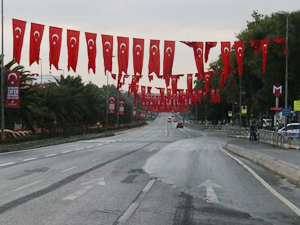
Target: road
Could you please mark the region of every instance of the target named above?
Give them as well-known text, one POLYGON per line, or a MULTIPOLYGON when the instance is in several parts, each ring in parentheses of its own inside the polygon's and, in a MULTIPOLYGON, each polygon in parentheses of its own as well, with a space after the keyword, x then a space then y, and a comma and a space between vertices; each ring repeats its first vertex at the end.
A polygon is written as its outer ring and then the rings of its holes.
POLYGON ((221 144, 229 139, 222 135, 194 130, 188 128, 176 129, 175 124, 166 122, 168 114, 160 114, 157 119, 146 126, 111 137, 96 139, 15 152, 0 154, 0 224, 11 225, 35 224, 52 225, 95 225, 121 224, 136 225, 158 225, 239 224, 300 224, 300 215, 296 212, 300 207, 300 190, 291 184, 268 171, 244 159, 235 158, 222 150, 221 144), (263 179, 270 187, 262 183, 259 178, 263 179))

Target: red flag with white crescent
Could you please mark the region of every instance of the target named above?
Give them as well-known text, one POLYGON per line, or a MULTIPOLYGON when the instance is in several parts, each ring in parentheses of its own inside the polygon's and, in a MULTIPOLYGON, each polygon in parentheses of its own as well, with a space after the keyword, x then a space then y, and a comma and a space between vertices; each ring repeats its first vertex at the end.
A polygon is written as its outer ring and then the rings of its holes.
POLYGON ((13 27, 13 34, 14 38, 13 39, 14 43, 13 48, 13 57, 16 61, 19 65, 20 64, 21 54, 23 43, 24 35, 26 27, 26 21, 16 20, 18 19, 13 19, 13 23, 12 21, 13 27))
POLYGON ((243 66, 244 50, 244 42, 242 41, 237 41, 233 42, 235 43, 235 54, 238 66, 238 71, 239 77, 241 77, 243 73, 243 66))
POLYGON ((269 40, 267 39, 265 40, 261 40, 260 43, 262 51, 262 70, 264 74, 266 71, 266 64, 268 51, 269 45, 269 40))
POLYGON ((210 93, 211 97, 211 101, 210 99, 211 103, 215 104, 216 102, 216 96, 215 89, 211 89, 210 93))
POLYGON ((225 82, 228 77, 229 77, 230 71, 230 57, 231 47, 231 43, 229 42, 221 42, 221 54, 223 66, 223 68, 225 75, 224 73, 225 77, 225 81, 224 79, 225 82))
POLYGON ((164 57, 163 64, 164 62, 163 72, 163 76, 166 82, 166 86, 168 87, 169 86, 170 78, 172 74, 172 70, 174 58, 175 48, 175 41, 165 41, 164 44, 164 57))
POLYGON ((216 47, 217 43, 218 42, 206 42, 205 45, 205 63, 207 63, 209 55, 211 48, 216 47))
POLYGON ((250 40, 249 42, 250 48, 251 46, 254 50, 254 54, 257 55, 260 51, 260 41, 258 40, 250 40))
POLYGON ((30 40, 30 48, 29 61, 29 65, 32 65, 35 61, 38 65, 39 64, 40 54, 40 47, 43 35, 44 29, 44 25, 33 23, 31 23, 30 40))
POLYGON ((119 76, 122 76, 122 72, 123 73, 127 74, 128 65, 129 51, 129 38, 125 37, 117 37, 118 43, 118 60, 119 72, 119 76))
POLYGON ((68 56, 68 70, 69 72, 71 67, 75 73, 76 71, 76 70, 78 58, 79 43, 80 37, 80 31, 71 30, 67 30, 67 38, 68 56))
POLYGON ((141 104, 142 106, 146 106, 146 87, 145 86, 141 86, 141 104))
POLYGON ((198 93, 196 94, 198 94, 197 99, 198 97, 198 102, 201 103, 203 102, 203 90, 202 89, 198 89, 198 93))
POLYGON ((198 78, 199 79, 203 78, 204 73, 204 69, 203 50, 203 42, 191 42, 183 41, 181 42, 193 48, 194 56, 197 69, 198 73, 196 73, 196 75, 198 78))
POLYGON ((62 39, 62 28, 53 27, 49 27, 49 33, 50 51, 49 57, 50 65, 50 70, 52 64, 58 71, 59 67, 58 65, 60 56, 62 39))
POLYGON ((95 75, 96 69, 96 62, 97 48, 96 44, 97 34, 95 33, 91 33, 85 32, 87 46, 88 60, 88 72, 89 72, 91 68, 93 72, 95 75))
POLYGON ((193 74, 187 74, 187 87, 188 93, 191 93, 193 85, 193 74))
POLYGON ((141 75, 142 73, 143 66, 144 52, 144 39, 141 39, 133 38, 133 60, 134 72, 135 76, 137 74, 141 75))
POLYGON ((20 79, 21 73, 18 71, 11 71, 7 70, 6 73, 6 93, 7 91, 6 98, 6 108, 19 108, 20 106, 20 79))
POLYGON ((159 47, 160 43, 160 40, 150 40, 149 58, 149 62, 148 67, 149 72, 148 73, 150 77, 150 74, 155 73, 158 78, 160 78, 160 51, 159 47))
POLYGON ((191 96, 191 104, 194 105, 197 103, 197 90, 196 89, 192 89, 191 96))
POLYGON ((171 83, 172 91, 173 93, 177 93, 177 87, 178 77, 174 75, 172 75, 171 78, 171 83))
MULTIPOLYGON (((104 64, 105 76, 107 71, 111 73, 112 73, 112 67, 113 49, 113 36, 109 35, 103 35, 102 33, 102 42, 103 54, 104 64)), ((113 76, 113 79, 116 79, 116 75, 113 76)))
POLYGON ((208 72, 203 73, 205 74, 204 77, 204 91, 205 95, 209 92, 210 88, 211 75, 210 71, 208 72))
POLYGON ((283 53, 286 54, 286 49, 287 51, 286 46, 286 38, 273 38, 273 42, 277 44, 282 44, 283 46, 283 53))

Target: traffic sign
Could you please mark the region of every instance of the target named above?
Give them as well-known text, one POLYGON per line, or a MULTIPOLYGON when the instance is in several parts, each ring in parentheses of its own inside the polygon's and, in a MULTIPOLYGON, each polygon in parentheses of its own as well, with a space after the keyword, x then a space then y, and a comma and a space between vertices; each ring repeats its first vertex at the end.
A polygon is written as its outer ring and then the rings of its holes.
POLYGON ((284 109, 281 107, 271 107, 270 110, 273 111, 282 111, 284 109))
POLYGON ((295 111, 299 112, 300 110, 300 100, 295 100, 294 103, 294 111, 295 111))
POLYGON ((247 114, 247 106, 242 106, 242 110, 241 108, 242 114, 247 114))
POLYGON ((273 85, 273 94, 277 97, 281 96, 282 92, 282 85, 278 84, 277 85, 273 85))
POLYGON ((290 116, 291 114, 291 109, 287 108, 286 108, 282 110, 282 115, 285 116, 290 116))

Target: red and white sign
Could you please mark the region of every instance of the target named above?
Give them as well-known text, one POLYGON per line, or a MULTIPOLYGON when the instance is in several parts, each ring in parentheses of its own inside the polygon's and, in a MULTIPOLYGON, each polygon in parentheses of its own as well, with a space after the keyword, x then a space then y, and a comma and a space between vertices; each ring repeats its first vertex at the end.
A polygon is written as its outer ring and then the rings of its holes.
POLYGON ((6 71, 7 90, 6 103, 6 108, 19 108, 20 106, 20 98, 19 94, 20 90, 20 72, 14 71, 6 71))
POLYGON ((115 112, 115 97, 111 96, 109 99, 109 105, 108 110, 109 114, 114 114, 115 112))
POLYGON ((273 85, 273 94, 277 97, 281 96, 282 94, 282 85, 273 85))
POLYGON ((119 104, 119 115, 122 116, 124 115, 124 104, 125 106, 124 101, 120 101, 119 104))
POLYGON ((281 107, 271 107, 270 110, 273 111, 278 111, 278 112, 283 110, 283 108, 281 107))

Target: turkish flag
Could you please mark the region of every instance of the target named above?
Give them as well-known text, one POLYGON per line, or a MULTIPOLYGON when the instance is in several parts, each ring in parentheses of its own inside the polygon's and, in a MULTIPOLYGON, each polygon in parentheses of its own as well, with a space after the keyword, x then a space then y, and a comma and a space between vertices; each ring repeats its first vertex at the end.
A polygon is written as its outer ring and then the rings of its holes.
POLYGON ((172 75, 171 79, 171 83, 172 91, 173 93, 177 93, 177 87, 178 77, 174 75, 172 75))
POLYGON ((233 42, 235 43, 235 54, 238 66, 238 71, 239 77, 241 77, 243 73, 243 66, 244 50, 244 42, 242 41, 237 41, 233 42))
POLYGON ((164 97, 164 93, 165 89, 164 88, 160 88, 160 95, 161 101, 162 101, 164 97))
POLYGON ((134 75, 132 76, 131 87, 131 92, 134 92, 135 88, 137 84, 137 80, 136 75, 134 75))
POLYGON ((159 40, 150 40, 149 58, 149 62, 148 67, 149 73, 148 71, 149 77, 151 73, 155 73, 158 78, 160 78, 160 52, 159 48, 160 42, 159 40))
MULTIPOLYGON (((111 74, 112 72, 112 67, 113 49, 113 36, 107 35, 103 35, 103 34, 101 35, 102 39, 103 57, 104 61, 104 65, 105 75, 108 70, 111 74)), ((114 79, 116 79, 115 75, 113 78, 114 79)), ((113 76, 112 73, 111 75, 113 76)))
POLYGON ((13 48, 13 57, 18 64, 20 64, 21 54, 23 43, 24 35, 26 27, 26 21, 16 20, 18 19, 13 19, 12 23, 13 25, 13 34, 14 38, 13 39, 14 43, 13 48))
POLYGON ((230 73, 230 57, 231 43, 229 42, 221 42, 221 54, 223 66, 224 71, 225 75, 225 80, 227 79, 230 73))
POLYGON ((127 73, 128 66, 129 50, 129 38, 125 37, 117 37, 118 43, 118 61, 119 71, 119 75, 122 76, 122 72, 124 72, 126 75, 127 73))
POLYGON ((202 89, 198 89, 198 102, 201 103, 203 102, 203 90, 202 89))
POLYGON ((216 47, 217 43, 218 42, 206 42, 205 45, 205 63, 207 63, 210 51, 211 48, 216 47))
POLYGON ((146 87, 145 86, 141 86, 141 104, 142 106, 146 106, 146 87))
POLYGON ((261 40, 260 43, 262 51, 262 70, 264 74, 266 71, 266 64, 268 51, 269 45, 269 40, 267 39, 265 40, 261 40))
POLYGON ((211 103, 215 104, 216 102, 216 96, 215 89, 211 89, 210 93, 211 97, 211 101, 210 99, 211 103))
POLYGON ((96 44, 97 34, 95 33, 91 33, 85 32, 87 46, 88 60, 88 73, 92 68, 94 75, 96 71, 96 62, 97 48, 96 44))
POLYGON ((151 94, 151 91, 152 87, 148 86, 147 89, 147 93, 150 94, 151 94))
POLYGON ((115 80, 116 80, 116 74, 114 73, 115 74, 111 73, 112 78, 115 80))
POLYGON ((197 103, 197 90, 195 89, 193 89, 191 95, 191 104, 194 105, 197 103))
POLYGON ((187 89, 188 93, 191 93, 193 85, 193 74, 187 74, 187 89))
POLYGON ((205 96, 209 91, 210 87, 210 83, 212 74, 209 72, 205 72, 204 75, 205 73, 204 78, 204 90, 205 96))
POLYGON ((277 44, 282 44, 283 46, 283 51, 285 55, 286 53, 286 49, 287 51, 286 46, 286 39, 284 38, 273 38, 273 42, 277 44))
POLYGON ((141 75, 142 73, 143 66, 144 52, 144 39, 141 39, 133 38, 133 60, 134 72, 135 76, 137 74, 141 75))
POLYGON ((203 54, 203 42, 183 42, 185 41, 181 42, 193 48, 194 56, 197 69, 198 73, 195 75, 199 78, 197 79, 201 79, 203 77, 204 73, 204 69, 203 54))
POLYGON ((78 58, 79 43, 80 37, 80 31, 71 30, 67 30, 67 38, 68 56, 68 70, 69 72, 71 67, 75 73, 76 71, 76 70, 78 58))
POLYGON ((31 65, 35 62, 37 62, 37 64, 39 64, 40 54, 40 47, 43 35, 44 29, 44 25, 33 23, 31 23, 30 40, 30 44, 29 65, 31 65))
POLYGON ((259 53, 260 51, 260 41, 258 40, 250 40, 249 42, 250 48, 251 46, 254 50, 254 53, 255 55, 259 53))
POLYGON ((58 65, 60 56, 62 39, 62 28, 52 27, 49 28, 49 33, 50 51, 49 57, 50 65, 50 70, 52 64, 58 71, 59 67, 58 65))
POLYGON ((170 78, 172 74, 172 70, 174 58, 175 46, 175 41, 165 41, 164 44, 164 57, 163 64, 164 62, 163 74, 163 78, 164 78, 166 82, 166 86, 168 87, 169 86, 170 78))

